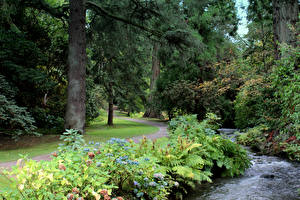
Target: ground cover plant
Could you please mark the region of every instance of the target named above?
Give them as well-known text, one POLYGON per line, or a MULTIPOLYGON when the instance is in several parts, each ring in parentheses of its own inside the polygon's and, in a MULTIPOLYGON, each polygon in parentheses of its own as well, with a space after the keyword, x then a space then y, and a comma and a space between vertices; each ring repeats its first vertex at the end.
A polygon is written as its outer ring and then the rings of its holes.
POLYGON ((107 199, 154 199, 158 200, 171 198, 182 199, 185 194, 197 184, 204 182, 211 182, 214 174, 217 170, 224 176, 231 176, 240 175, 250 164, 245 151, 236 144, 215 134, 216 125, 212 119, 218 119, 211 114, 211 119, 198 123, 195 116, 190 116, 173 119, 170 124, 170 139, 163 139, 156 141, 151 141, 144 138, 138 145, 131 140, 112 138, 105 143, 93 142, 85 143, 83 137, 74 130, 67 130, 61 138, 65 141, 53 155, 52 161, 43 161, 39 162, 25 159, 10 171, 3 172, 6 177, 11 177, 12 184, 10 188, 0 189, 0 199, 69 199, 107 199))

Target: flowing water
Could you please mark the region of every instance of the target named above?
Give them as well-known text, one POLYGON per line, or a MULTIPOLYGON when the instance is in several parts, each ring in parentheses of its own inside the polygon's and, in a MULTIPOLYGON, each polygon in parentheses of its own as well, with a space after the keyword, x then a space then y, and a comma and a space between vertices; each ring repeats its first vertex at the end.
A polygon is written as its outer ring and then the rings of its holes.
MULTIPOLYGON (((221 178, 217 179, 212 183, 203 184, 197 188, 197 192, 193 194, 187 199, 192 200, 296 200, 300 200, 300 197, 297 191, 300 187, 300 163, 294 163, 278 157, 257 155, 249 150, 249 157, 251 158, 252 166, 247 170, 243 176, 232 178, 221 178)), ((228 129, 221 129, 221 132, 230 135, 233 131, 228 131, 228 129)))

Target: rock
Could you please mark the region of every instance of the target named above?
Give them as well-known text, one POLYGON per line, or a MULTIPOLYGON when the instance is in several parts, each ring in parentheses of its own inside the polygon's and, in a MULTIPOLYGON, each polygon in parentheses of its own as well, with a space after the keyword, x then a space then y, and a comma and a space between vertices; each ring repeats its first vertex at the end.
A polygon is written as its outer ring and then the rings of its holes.
POLYGON ((263 174, 259 177, 261 178, 274 179, 275 177, 275 175, 271 174, 263 174))

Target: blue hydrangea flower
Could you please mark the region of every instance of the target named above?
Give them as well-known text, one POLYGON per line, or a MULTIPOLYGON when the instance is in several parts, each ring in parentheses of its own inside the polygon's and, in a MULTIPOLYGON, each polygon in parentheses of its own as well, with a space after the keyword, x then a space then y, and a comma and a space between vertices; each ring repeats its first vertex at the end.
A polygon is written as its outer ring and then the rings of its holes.
POLYGON ((111 157, 114 155, 111 153, 107 153, 106 156, 111 157))
POLYGON ((124 149, 124 150, 128 150, 132 147, 125 146, 124 149))
POLYGON ((100 146, 100 143, 98 142, 96 142, 94 146, 100 146))
POLYGON ((153 175, 154 177, 155 178, 162 180, 164 179, 164 175, 161 173, 156 173, 153 175))
POLYGON ((154 187, 158 184, 157 183, 152 181, 152 182, 149 183, 149 186, 154 187))
POLYGON ((148 158, 143 159, 146 161, 147 161, 151 160, 148 158))
POLYGON ((90 146, 92 144, 94 144, 94 141, 89 141, 90 146))
POLYGON ((139 162, 137 161, 128 160, 128 163, 131 165, 139 165, 139 162))
POLYGON ((84 148, 83 151, 88 152, 91 150, 88 148, 84 148))
POLYGON ((134 181, 134 185, 138 187, 140 187, 140 184, 136 181, 134 181))
POLYGON ((106 142, 110 143, 108 144, 117 144, 121 146, 124 146, 125 143, 127 143, 127 141, 123 139, 117 138, 112 138, 106 142))
POLYGON ((135 195, 139 198, 143 196, 145 194, 142 192, 140 192, 135 195))

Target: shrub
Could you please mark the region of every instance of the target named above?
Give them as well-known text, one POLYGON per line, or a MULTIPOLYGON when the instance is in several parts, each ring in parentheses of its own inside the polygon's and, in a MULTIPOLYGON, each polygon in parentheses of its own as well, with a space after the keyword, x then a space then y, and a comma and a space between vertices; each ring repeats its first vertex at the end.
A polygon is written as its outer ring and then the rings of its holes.
POLYGON ((237 138, 238 143, 242 144, 243 145, 252 147, 254 149, 258 150, 262 150, 263 146, 266 142, 267 141, 266 132, 269 128, 265 125, 261 125, 253 128, 249 128, 245 133, 240 133, 238 137, 237 138))
POLYGON ((267 125, 274 127, 278 124, 278 120, 280 113, 279 103, 274 100, 274 89, 271 85, 270 81, 263 77, 256 77, 258 78, 253 78, 245 82, 245 84, 240 88, 240 92, 238 93, 234 102, 235 116, 235 126, 241 129, 256 126, 263 123, 269 124, 267 125))
MULTIPOLYGON (((241 147, 228 139, 223 138, 221 135, 217 135, 216 133, 218 126, 215 122, 216 116, 210 114, 207 117, 211 117, 199 123, 195 121, 195 116, 192 124, 188 125, 182 123, 174 130, 170 132, 170 138, 173 139, 180 137, 185 138, 198 144, 202 144, 197 154, 206 160, 206 167, 210 170, 216 170, 220 171, 222 176, 233 176, 242 174, 246 168, 248 168, 250 165, 246 150, 241 147)), ((188 116, 186 118, 188 119, 192 116, 188 116)))
POLYGON ((5 134, 10 135, 14 138, 17 139, 20 135, 25 134, 37 134, 35 131, 36 127, 34 125, 35 122, 25 107, 21 107, 17 106, 15 102, 12 100, 7 99, 4 95, 0 95, 0 115, 1 115, 0 119, 1 133, 3 130, 5 134))
POLYGON ((34 132, 36 128, 34 125, 35 122, 33 118, 30 114, 25 107, 21 107, 17 105, 13 98, 15 98, 14 97, 16 93, 15 88, 12 88, 8 82, 6 81, 4 76, 0 75, 0 128, 0 132, 4 132, 5 134, 10 135, 14 138, 16 138, 21 135, 24 134, 38 134, 34 132))

